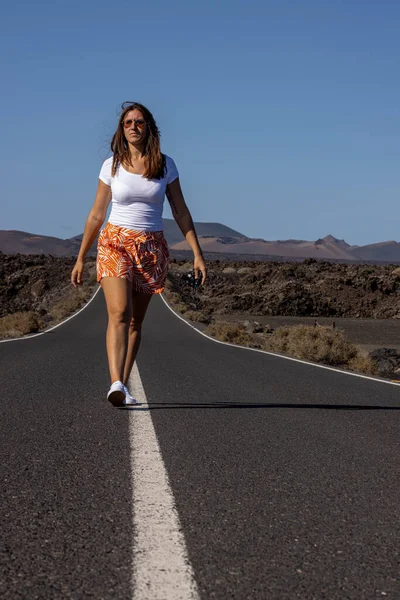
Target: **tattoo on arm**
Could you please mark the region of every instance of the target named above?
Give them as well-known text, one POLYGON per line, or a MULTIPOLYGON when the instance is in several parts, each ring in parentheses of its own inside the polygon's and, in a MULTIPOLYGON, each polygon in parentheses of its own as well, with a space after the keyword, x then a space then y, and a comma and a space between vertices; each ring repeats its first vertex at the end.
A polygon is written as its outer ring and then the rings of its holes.
POLYGON ((173 199, 169 191, 167 190, 166 194, 172 209, 177 216, 179 215, 179 212, 173 199))

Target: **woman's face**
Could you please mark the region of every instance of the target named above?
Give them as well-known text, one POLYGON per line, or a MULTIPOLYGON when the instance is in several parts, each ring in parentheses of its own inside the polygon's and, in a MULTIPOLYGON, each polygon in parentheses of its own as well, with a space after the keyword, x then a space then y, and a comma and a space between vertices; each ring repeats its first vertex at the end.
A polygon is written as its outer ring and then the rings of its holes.
POLYGON ((141 111, 135 109, 128 112, 125 116, 122 124, 124 129, 124 133, 125 137, 128 142, 136 145, 139 144, 143 144, 146 140, 148 130, 148 126, 145 121, 144 117, 141 111))

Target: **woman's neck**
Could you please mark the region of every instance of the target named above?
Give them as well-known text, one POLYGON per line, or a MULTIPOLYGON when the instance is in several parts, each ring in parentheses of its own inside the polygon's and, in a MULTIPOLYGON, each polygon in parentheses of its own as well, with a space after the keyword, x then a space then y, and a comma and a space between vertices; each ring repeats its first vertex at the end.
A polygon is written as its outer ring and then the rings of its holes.
POLYGON ((144 156, 144 145, 137 145, 129 144, 129 148, 131 160, 136 161, 142 159, 144 156))

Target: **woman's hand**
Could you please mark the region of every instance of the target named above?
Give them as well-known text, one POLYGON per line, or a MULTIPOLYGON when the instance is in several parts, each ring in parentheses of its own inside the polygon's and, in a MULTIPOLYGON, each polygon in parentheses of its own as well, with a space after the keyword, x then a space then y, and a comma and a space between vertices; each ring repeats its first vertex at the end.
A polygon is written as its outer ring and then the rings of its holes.
POLYGON ((83 280, 83 273, 84 261, 81 259, 77 259, 77 260, 71 274, 71 281, 72 285, 76 288, 77 286, 82 284, 83 280))
POLYGON ((202 255, 201 255, 194 257, 194 270, 195 278, 198 279, 199 275, 199 271, 201 271, 202 275, 201 285, 204 285, 206 278, 207 269, 206 264, 202 255))

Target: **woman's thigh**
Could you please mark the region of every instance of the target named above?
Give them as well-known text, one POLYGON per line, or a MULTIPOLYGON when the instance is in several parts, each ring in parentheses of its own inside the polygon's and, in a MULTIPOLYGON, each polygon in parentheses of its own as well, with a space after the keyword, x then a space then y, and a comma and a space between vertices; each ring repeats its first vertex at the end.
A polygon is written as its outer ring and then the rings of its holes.
POLYGON ((108 314, 111 316, 122 317, 126 320, 130 320, 132 316, 132 284, 127 278, 113 277, 102 277, 100 284, 104 292, 108 314))
POLYGON ((132 322, 141 325, 143 322, 148 307, 153 294, 146 294, 138 292, 133 289, 132 292, 132 308, 133 312, 132 317, 132 322))

